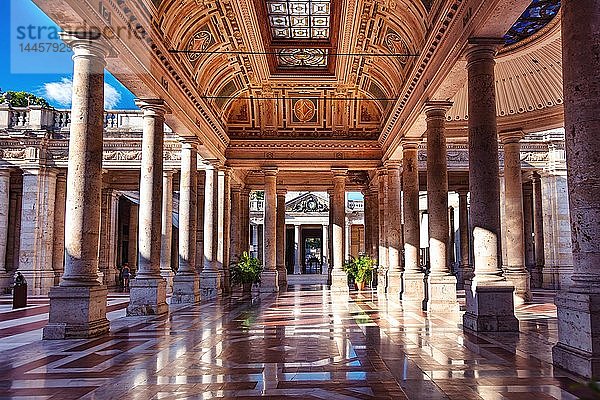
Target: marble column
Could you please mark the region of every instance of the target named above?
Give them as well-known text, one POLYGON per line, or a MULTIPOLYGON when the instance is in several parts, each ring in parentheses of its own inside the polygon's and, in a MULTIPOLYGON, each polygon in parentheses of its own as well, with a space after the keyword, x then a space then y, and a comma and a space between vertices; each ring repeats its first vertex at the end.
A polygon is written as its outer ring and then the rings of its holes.
POLYGON ((207 300, 214 299, 222 293, 222 277, 219 268, 218 249, 219 251, 218 220, 219 195, 218 186, 219 182, 218 163, 214 162, 206 168, 205 183, 204 227, 204 266, 202 271, 200 284, 201 298, 207 300))
MULTIPOLYGON (((346 217, 345 220, 344 246, 344 260, 348 260, 350 258, 351 254, 351 227, 352 223, 348 217, 346 217)), ((345 199, 345 203, 346 205, 346 201, 345 199)))
POLYGON ((542 280, 540 274, 535 273, 535 258, 533 232, 533 191, 532 186, 529 182, 523 185, 523 192, 524 224, 525 259, 525 265, 530 274, 531 286, 535 288, 540 288, 542 280))
POLYGON ((445 101, 429 101, 425 105, 427 128, 427 200, 429 219, 428 227, 429 233, 429 243, 430 271, 427 278, 428 292, 427 310, 431 312, 459 312, 459 307, 456 292, 456 278, 451 271, 448 256, 448 249, 450 245, 449 228, 447 151, 445 126, 446 112, 453 104, 445 101))
POLYGON ((250 212, 249 199, 250 189, 244 188, 241 192, 241 197, 242 223, 242 238, 241 243, 240 254, 244 251, 249 251, 250 231, 250 212))
POLYGON ((369 211, 371 207, 372 197, 371 193, 368 187, 362 191, 364 200, 364 206, 363 213, 364 217, 364 221, 365 249, 365 254, 371 256, 372 240, 372 225, 371 214, 369 211))
POLYGON ((382 295, 387 292, 388 288, 389 257, 388 246, 388 228, 389 224, 387 212, 388 200, 388 176, 387 169, 384 167, 379 168, 377 173, 378 185, 378 212, 379 220, 378 229, 379 227, 378 244, 379 265, 378 274, 378 284, 377 288, 380 295, 382 295))
POLYGON ((534 275, 538 276, 541 284, 543 280, 543 273, 545 262, 544 233, 543 196, 541 178, 539 174, 535 173, 532 176, 533 204, 533 228, 535 265, 534 269, 535 269, 534 275))
POLYGON ((514 313, 513 291, 515 287, 503 278, 500 260, 500 204, 498 142, 494 67, 495 63, 494 57, 499 46, 504 45, 504 40, 491 38, 470 38, 467 53, 467 63, 469 96, 468 100, 469 116, 468 126, 469 154, 469 189, 471 196, 470 214, 474 253, 474 277, 466 288, 467 310, 463 317, 464 328, 476 331, 518 331, 519 325, 514 313))
POLYGON ((94 35, 79 33, 62 33, 60 38, 73 48, 74 72, 73 76, 72 121, 70 126, 66 208, 65 245, 66 256, 64 274, 59 286, 53 287, 49 293, 50 300, 49 321, 43 331, 43 339, 87 338, 109 333, 109 323, 106 316, 107 288, 98 282, 98 259, 101 203, 104 102, 104 75, 105 57, 108 52, 98 39, 89 39, 94 35))
POLYGON ((525 134, 521 131, 515 132, 503 132, 500 136, 504 151, 504 196, 505 200, 504 209, 504 220, 506 243, 506 264, 507 269, 505 273, 506 279, 515 286, 514 299, 516 305, 531 301, 530 277, 525 265, 524 215, 521 172, 520 141, 525 134))
POLYGON ((54 271, 52 266, 53 258, 54 214, 54 203, 56 194, 57 170, 37 165, 35 166, 23 166, 23 192, 21 214, 20 247, 19 258, 19 269, 27 280, 29 294, 38 295, 46 295, 54 283, 54 271))
POLYGON ((118 276, 117 263, 117 234, 118 230, 117 223, 118 206, 119 198, 116 192, 112 189, 103 189, 102 194, 100 240, 99 265, 99 269, 102 280, 107 287, 115 287, 119 284, 115 278, 118 276))
POLYGON ((403 191, 404 240, 404 252, 405 256, 404 267, 403 281, 402 304, 421 309, 425 294, 424 274, 421 270, 420 265, 420 225, 419 202, 419 181, 418 158, 418 141, 402 141, 403 161, 402 169, 403 191))
POLYGON ((294 274, 298 275, 301 274, 301 229, 300 225, 294 225, 295 239, 295 247, 294 252, 295 250, 295 255, 294 274))
POLYGON ((194 303, 200 301, 199 279, 196 264, 202 260, 196 260, 196 235, 197 213, 202 212, 197 209, 197 173, 197 140, 185 138, 182 144, 181 157, 179 211, 179 246, 178 269, 173 279, 173 295, 171 299, 171 304, 194 303))
POLYGON ((66 187, 67 183, 66 178, 66 173, 60 173, 57 177, 56 188, 54 222, 54 234, 53 253, 54 286, 58 285, 64 272, 65 252, 65 223, 66 201, 66 187))
POLYGON ((597 78, 600 67, 600 26, 599 22, 600 0, 563 0, 561 9, 562 17, 563 82, 565 102, 565 116, 567 176, 572 233, 573 269, 572 284, 567 290, 560 292, 555 299, 558 315, 558 342, 553 351, 553 359, 555 364, 579 375, 589 378, 600 376, 600 242, 598 238, 600 231, 600 170, 600 120, 597 113, 600 108, 600 85, 597 78))
MULTIPOLYGON (((329 211, 328 215, 329 229, 328 234, 331 239, 328 244, 329 245, 327 250, 328 252, 329 263, 328 278, 327 284, 331 287, 331 276, 333 269, 334 258, 333 257, 333 232, 334 198, 334 193, 333 189, 328 189, 327 192, 329 203, 329 211)), ((304 243, 301 244, 303 247, 304 243)))
POLYGON ((470 281, 473 277, 473 269, 470 263, 469 223, 468 210, 468 188, 458 189, 457 191, 459 198, 459 223, 460 257, 460 264, 458 288, 463 289, 466 281, 470 281))
POLYGON ((236 262, 239 258, 241 254, 241 237, 243 236, 242 231, 242 219, 243 221, 241 198, 242 186, 239 184, 231 184, 231 209, 230 232, 230 241, 229 256, 230 262, 236 262))
POLYGON ((204 224, 205 186, 205 181, 204 164, 202 164, 196 174, 197 178, 196 217, 196 248, 195 265, 198 276, 201 276, 204 264, 204 224))
MULTIPOLYGON (((323 253, 324 255, 329 247, 329 226, 327 225, 323 225, 322 228, 322 245, 323 253)), ((329 265, 332 262, 327 258, 324 259, 322 266, 322 275, 328 275, 329 265)))
POLYGON ((264 251, 264 269, 261 277, 260 292, 275 292, 279 291, 278 281, 277 260, 277 216, 277 168, 263 167, 265 184, 264 185, 264 229, 263 233, 264 251))
POLYGON ((138 99, 135 104, 143 111, 143 123, 142 154, 139 191, 140 195, 138 234, 138 265, 137 274, 130 284, 130 302, 127 308, 127 315, 161 315, 167 313, 166 292, 167 283, 161 274, 162 217, 163 177, 163 155, 164 117, 166 110, 164 101, 160 99, 138 99))
POLYGON ((286 231, 285 216, 286 212, 285 207, 285 202, 287 191, 286 189, 278 189, 276 192, 277 201, 276 220, 277 227, 276 228, 277 234, 276 243, 277 253, 276 262, 278 274, 278 284, 281 291, 287 288, 287 271, 285 263, 285 257, 286 231))
POLYGON ((379 197, 378 193, 377 188, 372 187, 370 188, 371 198, 371 206, 369 210, 366 211, 370 213, 370 219, 372 224, 371 235, 371 245, 370 254, 374 259, 379 260, 379 197))
POLYGON ((331 290, 338 292, 349 292, 347 276, 343 270, 344 258, 344 246, 345 204, 345 190, 347 173, 347 169, 343 168, 332 169, 334 186, 332 200, 330 204, 330 209, 332 213, 332 250, 333 262, 331 274, 331 290))
POLYGON ((173 280, 174 274, 171 263, 173 222, 173 178, 175 170, 163 170, 163 182, 162 205, 162 218, 161 241, 161 250, 160 267, 161 275, 167 283, 167 293, 172 293, 173 289, 173 280))
POLYGON ((218 250, 218 264, 219 266, 222 291, 226 293, 230 292, 229 252, 230 240, 230 235, 231 187, 230 189, 232 168, 228 167, 221 167, 219 174, 219 193, 218 214, 219 218, 217 223, 219 235, 218 250))
POLYGON ((12 283, 12 274, 9 273, 7 269, 6 260, 8 240, 9 217, 10 201, 10 170, 6 169, 0 169, 0 290, 10 287, 12 283))
POLYGON ((401 194, 401 177, 400 162, 391 161, 386 163, 388 182, 388 202, 386 223, 387 221, 388 258, 389 268, 387 278, 387 286, 388 299, 396 302, 400 301, 400 296, 402 289, 402 275, 403 271, 402 256, 402 222, 401 217, 402 213, 401 194))
POLYGON ((127 259, 129 266, 132 271, 137 271, 138 241, 138 234, 139 212, 139 205, 134 203, 130 203, 129 221, 127 257, 127 259))

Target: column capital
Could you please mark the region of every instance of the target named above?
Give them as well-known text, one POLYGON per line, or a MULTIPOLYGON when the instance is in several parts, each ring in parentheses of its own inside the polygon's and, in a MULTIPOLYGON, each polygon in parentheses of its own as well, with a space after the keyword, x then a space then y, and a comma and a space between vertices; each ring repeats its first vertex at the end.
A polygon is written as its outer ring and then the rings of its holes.
POLYGON ((466 52, 466 57, 469 64, 476 61, 485 60, 493 61, 498 50, 505 45, 505 41, 503 38, 487 37, 472 37, 468 39, 468 46, 466 52))
POLYGON ((394 170, 400 170, 402 164, 400 160, 387 160, 383 162, 384 168, 385 168, 389 171, 394 170))
POLYGON ((176 171, 173 169, 163 169, 163 177, 172 178, 176 171))
POLYGON ((379 177, 386 176, 388 173, 388 171, 386 167, 382 166, 377 169, 377 173, 379 177))
POLYGON ((242 185, 237 183, 233 183, 230 185, 230 189, 231 193, 241 193, 242 191, 242 185))
POLYGON ((248 196, 250 195, 251 189, 247 187, 243 187, 241 190, 241 195, 244 196, 248 196))
POLYGON ((276 191, 276 195, 279 196, 286 196, 287 192, 287 189, 277 189, 276 191))
POLYGON ((84 31, 64 31, 59 33, 60 39, 68 45, 74 51, 73 59, 80 57, 92 57, 100 60, 105 64, 105 58, 115 51, 103 40, 100 32, 84 31))
POLYGON ((469 191, 468 187, 459 187, 455 189, 455 192, 460 196, 467 196, 469 192, 469 191))
POLYGON ((195 136, 183 136, 178 139, 181 143, 182 149, 191 149, 195 151, 196 152, 198 152, 198 148, 201 144, 200 140, 195 136))
POLYGON ((339 177, 343 177, 345 178, 347 176, 348 170, 347 168, 342 168, 334 167, 336 168, 332 168, 331 170, 333 174, 334 178, 339 177))
POLYGON ((265 177, 269 176, 270 177, 276 177, 276 176, 278 172, 278 167, 268 166, 267 167, 263 167, 262 169, 265 176, 265 177))
POLYGON ((428 119, 437 118, 445 118, 447 112, 452 106, 454 102, 446 101, 433 100, 425 102, 423 109, 428 119))
POLYGON ((160 99, 142 98, 135 99, 135 104, 144 112, 144 116, 155 117, 164 117, 164 115, 171 112, 169 108, 166 104, 164 100, 160 99))
POLYGON ((403 152, 407 150, 418 150, 419 144, 422 141, 421 138, 403 138, 400 143, 403 152))
POLYGON ((524 131, 519 129, 518 130, 514 130, 501 132, 499 134, 500 140, 503 145, 508 144, 514 143, 518 143, 522 140, 525 135, 524 131))

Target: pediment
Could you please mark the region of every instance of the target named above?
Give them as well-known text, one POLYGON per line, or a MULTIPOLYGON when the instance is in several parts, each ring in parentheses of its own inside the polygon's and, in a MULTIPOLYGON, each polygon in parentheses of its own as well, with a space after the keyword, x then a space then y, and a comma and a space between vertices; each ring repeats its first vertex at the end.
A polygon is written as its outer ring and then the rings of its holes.
POLYGON ((322 197, 317 195, 313 193, 306 193, 291 200, 286 203, 286 212, 299 213, 325 213, 329 211, 329 204, 327 200, 322 197))

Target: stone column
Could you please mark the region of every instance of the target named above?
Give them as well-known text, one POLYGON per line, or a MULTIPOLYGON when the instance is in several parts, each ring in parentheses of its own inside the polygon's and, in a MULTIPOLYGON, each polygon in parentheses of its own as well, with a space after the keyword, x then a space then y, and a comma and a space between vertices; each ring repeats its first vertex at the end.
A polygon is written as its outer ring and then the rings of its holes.
POLYGON ((473 277, 473 269, 470 263, 469 223, 468 210, 468 201, 467 197, 468 193, 468 188, 467 188, 457 190, 459 197, 459 214, 460 260, 459 280, 458 285, 459 288, 464 288, 465 281, 470 281, 473 277))
POLYGON ((100 273, 103 279, 102 280, 107 287, 114 287, 118 284, 115 278, 118 274, 117 265, 117 235, 118 229, 117 225, 118 203, 119 199, 115 191, 111 189, 103 189, 102 194, 100 240, 99 267, 100 273))
POLYGON ((530 274, 531 286, 535 288, 541 288, 541 275, 536 273, 535 272, 535 258, 533 234, 533 191, 532 186, 529 182, 523 185, 523 192, 524 224, 525 261, 525 265, 530 274))
POLYGON ((197 140, 186 138, 182 144, 181 155, 180 189, 179 208, 179 264, 177 272, 173 280, 173 294, 171 304, 190 303, 198 302, 200 298, 199 285, 199 280, 196 265, 201 260, 196 260, 196 234, 197 212, 202 212, 197 209, 197 140))
POLYGON ((285 216, 286 212, 285 207, 285 202, 287 191, 286 189, 278 189, 276 193, 277 195, 277 200, 276 221, 277 225, 276 229, 277 233, 276 243, 277 253, 276 261, 278 274, 278 284, 280 289, 282 290, 287 288, 287 270, 285 264, 285 257, 286 231, 285 216))
POLYGON ((54 204, 56 193, 57 170, 39 166, 24 166, 23 171, 23 191, 21 217, 19 269, 27 280, 29 293, 36 295, 46 295, 54 283, 54 271, 52 266, 53 258, 54 212, 54 204))
POLYGON ((597 77, 600 66, 600 26, 598 19, 600 8, 600 0, 564 0, 562 4, 563 81, 565 101, 565 116, 567 176, 572 233, 572 243, 574 267, 571 286, 555 298, 558 314, 558 343, 553 350, 554 364, 587 378, 600 376, 600 244, 599 237, 600 205, 600 173, 598 169, 600 162, 600 120, 597 113, 600 108, 600 86, 597 77))
POLYGON ((500 136, 504 151, 504 175, 505 187, 504 224, 506 231, 506 263, 507 269, 505 275, 508 281, 515 285, 514 299, 516 305, 531 301, 531 294, 529 274, 525 266, 525 254, 524 221, 521 172, 520 141, 524 135, 522 131, 502 133, 500 136))
POLYGON ((166 302, 166 281, 161 274, 162 217, 163 177, 163 155, 164 117, 166 110, 164 101, 160 99, 141 99, 136 101, 136 105, 143 111, 143 125, 142 154, 139 191, 140 195, 138 239, 139 258, 137 274, 130 284, 130 302, 127 308, 127 315, 161 315, 167 313, 168 309, 166 302))
POLYGON ((242 223, 242 238, 240 246, 240 254, 244 251, 249 251, 250 231, 250 216, 249 199, 250 189, 244 188, 241 192, 241 197, 242 223))
MULTIPOLYGON (((348 260, 350 258, 351 254, 351 228, 352 222, 346 215, 345 219, 344 236, 344 260, 348 260)), ((344 203, 346 206, 346 199, 344 203)))
POLYGON ((10 199, 10 170, 6 169, 0 169, 0 289, 7 288, 12 284, 12 274, 9 273, 7 269, 6 261, 8 238, 9 217, 10 199))
POLYGON ((406 141, 402 142, 403 160, 402 172, 403 186, 404 238, 404 250, 405 256, 403 280, 402 304, 421 309, 423 300, 425 295, 424 274, 421 270, 419 261, 420 255, 420 225, 419 202, 419 182, 418 159, 418 142, 414 141, 406 141))
POLYGON ((370 210, 367 211, 370 213, 370 219, 372 223, 371 236, 371 256, 379 261, 379 197, 378 192, 376 188, 372 187, 370 188, 371 198, 371 205, 370 210))
POLYGON ((70 126, 66 208, 65 245, 66 254, 64 275, 60 285, 51 289, 49 295, 50 299, 49 322, 43 331, 43 339, 87 338, 105 334, 109 329, 109 323, 106 317, 107 288, 98 282, 98 259, 101 203, 104 102, 104 69, 107 50, 97 39, 91 39, 93 33, 62 33, 61 38, 72 47, 74 64, 72 111, 72 121, 70 126))
MULTIPOLYGON (((329 247, 329 226, 327 225, 323 225, 322 228, 322 245, 323 253, 325 253, 329 247)), ((330 262, 329 258, 326 258, 326 262, 322 264, 322 275, 327 275, 328 273, 329 266, 330 262)))
POLYGON ((429 220, 429 235, 430 269, 428 277, 428 296, 427 309, 431 312, 459 312, 459 307, 456 294, 456 278, 451 271, 448 258, 448 248, 450 244, 449 229, 447 152, 445 126, 446 113, 453 103, 442 101, 430 101, 425 104, 425 110, 427 125, 427 197, 429 220))
POLYGON ((173 215, 173 176, 175 171, 171 170, 163 170, 163 182, 162 205, 162 218, 161 241, 161 252, 160 267, 161 275, 167 283, 167 293, 172 293, 173 289, 173 280, 174 274, 171 263, 172 245, 173 215))
POLYGON ((347 276, 343 270, 344 256, 344 235, 345 213, 345 192, 347 169, 341 168, 332 169, 333 175, 333 182, 334 186, 332 200, 330 204, 330 208, 332 213, 332 247, 333 262, 331 276, 331 290, 339 292, 349 292, 347 276))
POLYGON ((231 177, 232 169, 228 167, 221 167, 219 174, 219 194, 218 213, 219 217, 217 225, 219 234, 218 251, 218 264, 220 272, 221 286, 224 293, 230 293, 229 253, 230 240, 231 196, 231 177))
POLYGON ((218 167, 218 163, 214 162, 206 168, 205 183, 204 226, 204 266, 202 271, 200 284, 201 298, 209 300, 215 298, 222 293, 221 278, 221 274, 218 263, 218 253, 219 247, 218 238, 218 211, 219 201, 218 184, 219 180, 218 167))
POLYGON ((513 295, 514 287, 503 277, 500 262, 500 208, 498 142, 494 67, 497 48, 505 42, 501 39, 472 38, 467 53, 467 62, 469 93, 468 105, 469 109, 469 187, 471 195, 470 214, 474 253, 474 277, 466 289, 467 310, 463 317, 463 327, 477 331, 517 331, 519 327, 514 311, 513 295))
POLYGON ((57 177, 56 188, 54 223, 53 265, 54 271, 54 286, 58 285, 62 276, 64 271, 65 253, 65 223, 66 201, 66 173, 60 173, 57 177))
POLYGON ((364 221, 365 249, 365 253, 370 256, 372 256, 371 252, 372 244, 372 225, 371 214, 369 211, 371 207, 372 196, 370 191, 368 187, 362 190, 364 201, 364 209, 363 213, 364 217, 364 221))
POLYGON ((387 212, 388 198, 388 181, 387 170, 384 166, 378 169, 377 179, 378 177, 378 212, 379 220, 378 251, 379 259, 378 282, 377 290, 381 294, 387 292, 388 286, 389 259, 388 244, 388 228, 389 224, 387 212))
POLYGON ((402 275, 403 271, 402 258, 402 226, 401 215, 402 211, 401 198, 401 179, 400 162, 391 161, 386 163, 388 182, 388 202, 386 224, 387 222, 388 256, 389 267, 387 287, 388 299, 392 300, 396 302, 400 301, 400 296, 402 289, 402 275))
POLYGON ((138 237, 139 205, 134 203, 130 203, 129 223, 128 240, 128 245, 127 258, 129 266, 133 271, 137 271, 138 241, 138 237))
POLYGON ((241 198, 242 186, 239 184, 231 184, 231 212, 230 235, 230 243, 229 256, 230 262, 234 262, 238 260, 242 252, 241 247, 241 241, 243 226, 242 219, 243 221, 241 198))
MULTIPOLYGON (((331 239, 328 244, 329 246, 327 250, 328 252, 329 263, 328 278, 328 285, 331 286, 331 274, 333 270, 333 232, 334 198, 334 194, 333 189, 328 189, 327 191, 329 203, 329 212, 328 214, 329 230, 328 234, 331 239)), ((304 244, 302 242, 302 247, 304 244)))
POLYGON ((260 288, 261 292, 277 292, 279 289, 278 282, 277 259, 276 255, 278 250, 276 241, 277 233, 277 220, 276 216, 277 212, 277 168, 267 167, 263 169, 265 177, 264 192, 264 240, 264 270, 261 276, 261 283, 260 288))
MULTIPOLYGON (((197 179, 196 223, 196 259, 195 265, 198 276, 200 276, 202 272, 204 264, 204 222, 205 188, 205 182, 204 164, 202 164, 196 173, 197 179)), ((199 158, 197 162, 201 162, 199 158)))
POLYGON ((535 266, 535 270, 534 274, 539 277, 541 283, 543 279, 543 272, 545 261, 544 236, 544 224, 542 192, 541 177, 536 172, 532 176, 533 204, 533 227, 535 266))
POLYGON ((295 255, 294 274, 298 275, 301 274, 301 239, 300 235, 301 231, 300 229, 300 225, 294 225, 295 239, 295 255))

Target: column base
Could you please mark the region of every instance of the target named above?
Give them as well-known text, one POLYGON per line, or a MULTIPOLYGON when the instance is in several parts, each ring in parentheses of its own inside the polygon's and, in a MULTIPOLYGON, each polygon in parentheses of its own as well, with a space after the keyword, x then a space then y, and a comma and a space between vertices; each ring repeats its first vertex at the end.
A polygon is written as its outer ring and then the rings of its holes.
POLYGON ((422 309, 425 296, 425 274, 423 273, 405 272, 402 277, 403 281, 403 289, 401 297, 402 304, 411 307, 422 309))
POLYGON ((584 294, 565 292, 560 292, 555 299, 558 316, 558 342, 553 348, 553 360, 554 364, 569 371, 589 379, 600 376, 600 294, 584 294))
POLYGON ((130 302, 127 308, 127 316, 154 315, 162 315, 168 312, 168 306, 166 302, 166 281, 161 278, 140 279, 136 278, 130 282, 130 302))
POLYGON ((173 279, 173 294, 171 300, 171 304, 185 304, 196 303, 200 301, 199 281, 198 276, 195 274, 183 275, 177 274, 173 279))
POLYGON ((467 282, 466 289, 467 310, 463 317, 463 328, 479 332, 519 332, 519 322, 514 313, 514 308, 513 297, 514 287, 505 281, 495 282, 479 282, 473 281, 467 282))
POLYGON ((460 306, 458 302, 456 290, 457 280, 455 276, 451 275, 428 275, 428 292, 427 311, 434 313, 458 313, 460 310, 460 306))
POLYGON ((339 270, 335 270, 331 272, 331 285, 330 287, 332 292, 343 293, 349 293, 348 276, 344 271, 339 270))
POLYGON ((387 297, 389 301, 399 302, 401 297, 402 289, 402 272, 398 271, 388 271, 387 278, 387 297))
POLYGON ((260 293, 274 293, 279 291, 278 278, 278 271, 267 270, 262 272, 260 285, 259 287, 260 293))
POLYGON ((50 303, 49 322, 43 329, 43 339, 64 339, 91 338, 109 333, 109 322, 106 318, 107 292, 106 286, 78 287, 58 286, 52 288, 49 292, 50 303))
POLYGON ((532 297, 530 283, 530 277, 528 272, 511 272, 509 269, 504 275, 508 282, 509 282, 515 287, 514 298, 514 305, 520 305, 531 301, 532 297))
POLYGON ((222 292, 221 279, 219 271, 207 270, 202 270, 200 278, 200 300, 212 300, 218 297, 222 292))
POLYGON ((284 264, 284 266, 277 266, 278 278, 278 282, 279 290, 286 290, 288 285, 287 280, 287 269, 284 264))
POLYGON ((473 268, 468 264, 464 265, 462 263, 458 269, 457 282, 457 289, 461 290, 465 288, 465 282, 468 281, 472 280, 474 276, 473 273, 473 268))
POLYGON ((168 294, 173 293, 173 286, 174 272, 170 269, 166 270, 161 270, 161 275, 165 281, 166 283, 166 293, 168 294))
POLYGON ((50 290, 50 289, 54 287, 54 280, 55 276, 54 271, 20 271, 27 281, 28 293, 30 295, 36 295, 47 296, 50 290))

